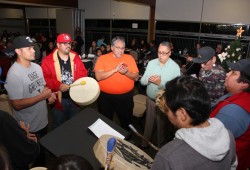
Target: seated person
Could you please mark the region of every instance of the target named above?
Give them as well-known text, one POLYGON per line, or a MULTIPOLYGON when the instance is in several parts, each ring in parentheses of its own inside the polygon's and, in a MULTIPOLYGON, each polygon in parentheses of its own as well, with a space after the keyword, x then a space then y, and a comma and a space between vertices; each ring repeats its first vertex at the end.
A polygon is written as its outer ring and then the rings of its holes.
POLYGON ((228 93, 220 98, 216 103, 212 110, 211 117, 215 117, 221 121, 222 121, 226 128, 230 130, 233 134, 236 142, 236 151, 238 159, 238 165, 237 170, 245 170, 250 167, 250 155, 249 157, 250 149, 250 59, 243 59, 235 63, 227 63, 231 70, 227 75, 225 81, 225 86, 228 93))
POLYGON ((99 49, 101 50, 102 54, 106 54, 107 53, 106 50, 106 46, 102 44, 99 49))
POLYGON ((165 87, 165 93, 163 93, 159 106, 163 109, 168 118, 178 129, 175 134, 175 139, 162 147, 156 156, 151 169, 154 170, 172 169, 181 170, 193 169, 206 170, 234 169, 237 165, 237 160, 233 135, 224 126, 218 119, 212 118, 209 119, 210 111, 210 101, 209 96, 202 82, 199 80, 190 76, 180 76, 168 82, 165 87))
POLYGON ((84 158, 80 156, 71 154, 73 155, 63 155, 56 159, 57 160, 53 162, 52 166, 47 169, 49 170, 93 170, 93 168, 91 164, 84 158))
POLYGON ((24 126, 24 123, 22 123, 22 129, 16 120, 9 114, 0 110, 0 145, 3 145, 6 149, 9 155, 10 162, 13 169, 15 170, 19 170, 28 169, 28 165, 34 161, 39 154, 39 144, 37 143, 37 139, 34 134, 30 134, 29 132, 29 128, 24 126))
POLYGON ((96 42, 97 41, 92 41, 91 46, 89 49, 88 55, 89 54, 96 54, 96 49, 98 48, 96 42))
POLYGON ((106 53, 108 53, 112 52, 111 45, 109 44, 107 44, 106 49, 106 53))

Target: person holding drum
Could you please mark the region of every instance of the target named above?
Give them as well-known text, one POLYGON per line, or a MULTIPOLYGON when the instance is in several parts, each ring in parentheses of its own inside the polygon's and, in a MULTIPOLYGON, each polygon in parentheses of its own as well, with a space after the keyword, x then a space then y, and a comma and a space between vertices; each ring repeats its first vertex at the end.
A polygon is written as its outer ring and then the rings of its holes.
POLYGON ((236 169, 237 163, 236 148, 234 138, 231 132, 225 128, 222 122, 215 118, 209 118, 211 110, 210 98, 206 89, 202 81, 190 76, 180 76, 168 82, 165 87, 165 93, 163 93, 162 100, 160 108, 164 108, 164 112, 168 118, 175 126, 179 128, 175 134, 175 139, 162 147, 155 157, 151 170, 174 169, 182 170, 187 169, 217 170, 226 169, 236 169))
POLYGON ((53 127, 55 128, 62 124, 66 120, 74 116, 80 111, 80 107, 73 102, 70 97, 69 92, 70 85, 80 78, 87 76, 87 71, 80 58, 78 54, 71 50, 72 40, 71 35, 64 33, 57 36, 57 44, 56 42, 57 47, 54 51, 44 58, 41 65, 43 71, 44 77, 48 87, 52 89, 53 92, 58 92, 58 97, 56 102, 52 109, 53 127))
POLYGON ((111 46, 112 52, 106 54, 99 57, 96 63, 94 68, 96 80, 98 81, 101 91, 98 101, 98 111, 107 117, 112 120, 114 112, 116 113, 120 121, 121 127, 128 130, 129 128, 128 126, 131 122, 133 112, 133 108, 134 104, 133 101, 133 97, 134 81, 138 80, 139 74, 138 68, 134 59, 131 55, 124 54, 125 46, 125 41, 123 37, 118 36, 112 39, 111 46))
MULTIPOLYGON (((157 55, 158 53, 158 58, 151 60, 148 64, 145 72, 140 80, 141 84, 147 86, 146 92, 147 96, 146 103, 146 119, 144 131, 144 137, 150 141, 152 137, 154 132, 154 126, 157 130, 157 146, 159 147, 164 145, 168 141, 172 140, 172 131, 173 127, 166 118, 163 113, 158 110, 156 106, 156 97, 159 90, 164 88, 164 86, 167 82, 180 75, 180 67, 170 58, 171 52, 171 44, 168 42, 163 42, 159 44, 157 55)), ((147 143, 143 139, 141 146, 143 148, 147 147, 147 143)))

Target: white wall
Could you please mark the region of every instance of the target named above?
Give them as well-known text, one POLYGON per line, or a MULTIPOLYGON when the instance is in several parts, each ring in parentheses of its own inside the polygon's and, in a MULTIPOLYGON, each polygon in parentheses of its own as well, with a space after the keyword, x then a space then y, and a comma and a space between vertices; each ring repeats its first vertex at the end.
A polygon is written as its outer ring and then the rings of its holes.
MULTIPOLYGON (((131 19, 148 20, 149 16, 150 8, 147 6, 129 3, 122 2, 111 0, 79 0, 78 5, 80 9, 85 9, 85 19, 107 19, 111 18, 116 19, 131 19)), ((204 0, 204 5, 202 19, 203 22, 221 23, 229 23, 236 24, 234 23, 250 24, 250 11, 249 9, 250 5, 250 0, 204 0)), ((200 22, 201 17, 202 5, 203 0, 156 0, 156 20, 175 21, 200 22)))
MULTIPOLYGON (((85 9, 85 19, 125 19, 148 20, 149 18, 149 14, 150 10, 149 6, 123 2, 111 0, 78 0, 79 9, 85 9)), ((204 6, 202 20, 203 22, 224 23, 229 23, 236 24, 234 23, 250 24, 250 9, 249 11, 250 4, 250 0, 204 0, 204 6)), ((156 20, 174 21, 178 21, 199 22, 201 17, 202 4, 203 0, 156 0, 156 20)), ((47 18, 56 19, 56 8, 34 8, 26 7, 26 14, 27 18, 47 18)), ((21 9, 0 9, 0 18, 23 18, 23 14, 21 9)))
POLYGON ((228 23, 234 24, 239 23, 246 24, 250 24, 250 9, 249 11, 250 5, 250 1, 248 0, 205 0, 204 7, 205 5, 204 12, 203 21, 206 22, 228 23))
POLYGON ((80 9, 84 9, 85 11, 85 18, 88 19, 111 19, 109 18, 116 19, 130 19, 147 20, 149 19, 149 15, 150 7, 148 6, 123 2, 110 0, 78 0, 78 8, 80 9))
POLYGON ((156 20, 177 21, 200 21, 201 15, 202 0, 156 0, 156 20))
MULTIPOLYGON (((236 24, 234 23, 250 24, 250 11, 249 9, 250 5, 250 1, 248 0, 204 0, 204 3, 202 17, 202 22, 223 23, 227 23, 236 24)), ((156 0, 156 20, 184 21, 190 21, 199 22, 201 18, 202 4, 203 0, 156 0)))

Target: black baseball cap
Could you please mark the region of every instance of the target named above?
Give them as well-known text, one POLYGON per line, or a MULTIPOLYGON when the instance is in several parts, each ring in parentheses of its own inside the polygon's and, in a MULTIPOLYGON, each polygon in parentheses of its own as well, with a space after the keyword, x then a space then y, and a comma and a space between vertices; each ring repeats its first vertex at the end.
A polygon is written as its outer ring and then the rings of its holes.
POLYGON ((227 60, 227 64, 230 69, 236 71, 241 71, 248 75, 249 77, 250 75, 250 59, 242 59, 235 63, 233 62, 228 62, 227 60))
POLYGON ((199 49, 198 50, 197 54, 198 53, 197 57, 192 59, 192 60, 194 63, 198 63, 201 64, 206 62, 212 58, 214 55, 215 57, 215 50, 212 48, 208 46, 204 47, 203 47, 199 49))
POLYGON ((16 49, 27 47, 34 46, 34 44, 35 44, 29 36, 20 36, 16 37, 13 41, 13 48, 16 49))

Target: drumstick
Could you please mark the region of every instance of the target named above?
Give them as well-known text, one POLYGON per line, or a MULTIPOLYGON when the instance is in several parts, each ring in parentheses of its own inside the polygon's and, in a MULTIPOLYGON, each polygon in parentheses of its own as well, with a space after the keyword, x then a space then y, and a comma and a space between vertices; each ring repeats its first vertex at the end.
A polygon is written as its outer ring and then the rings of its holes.
POLYGON ((112 157, 112 153, 116 145, 116 138, 113 137, 109 139, 107 143, 107 155, 106 159, 105 170, 106 170, 110 169, 110 165, 112 157))
POLYGON ((148 143, 149 145, 150 146, 157 151, 159 151, 159 148, 154 145, 149 141, 135 129, 133 125, 130 124, 129 127, 134 133, 148 143))
POLYGON ((71 87, 81 85, 85 85, 86 83, 86 81, 82 81, 79 83, 68 85, 71 87))

